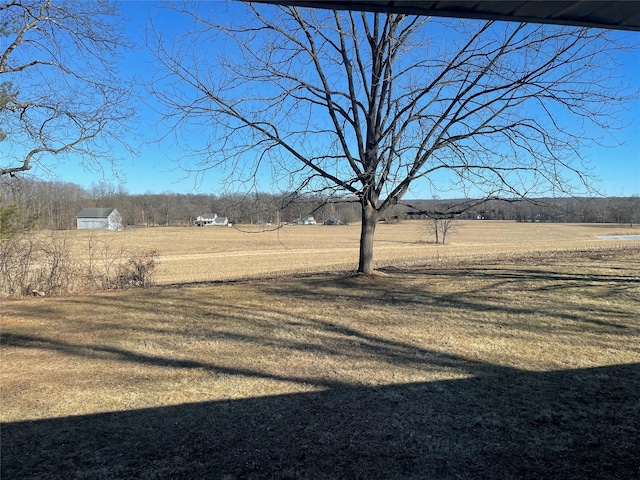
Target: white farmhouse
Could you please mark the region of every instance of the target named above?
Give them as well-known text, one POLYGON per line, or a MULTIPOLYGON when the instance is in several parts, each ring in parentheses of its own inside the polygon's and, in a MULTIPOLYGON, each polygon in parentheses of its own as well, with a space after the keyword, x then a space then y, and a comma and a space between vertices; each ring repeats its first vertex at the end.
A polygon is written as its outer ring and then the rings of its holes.
POLYGON ((306 216, 308 217, 303 217, 297 220, 298 225, 316 225, 316 221, 314 217, 312 216, 306 216))
POLYGON ((114 208, 84 208, 77 216, 77 229, 100 229, 118 231, 123 230, 122 217, 120 213, 114 208))
POLYGON ((215 214, 205 214, 197 217, 195 224, 197 226, 228 226, 228 217, 220 217, 215 214))

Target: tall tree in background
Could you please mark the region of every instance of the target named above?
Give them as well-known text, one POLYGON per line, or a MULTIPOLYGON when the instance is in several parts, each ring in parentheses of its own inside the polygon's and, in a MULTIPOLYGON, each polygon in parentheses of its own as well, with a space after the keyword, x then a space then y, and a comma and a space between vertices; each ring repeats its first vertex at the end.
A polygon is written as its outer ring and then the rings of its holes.
POLYGON ((89 0, 73 2, 46 0, 7 0, 0 2, 0 176, 11 175, 29 170, 36 164, 46 169, 52 169, 52 155, 75 154, 84 166, 98 168, 115 161, 108 139, 120 142, 123 127, 132 114, 129 104, 131 87, 122 80, 117 63, 120 49, 129 44, 119 26, 116 5, 107 1, 89 0))
POLYGON ((185 168, 197 172, 223 168, 232 180, 251 181, 267 163, 273 169, 274 181, 291 189, 346 193, 359 199, 362 223, 358 272, 373 272, 373 239, 377 222, 388 208, 398 203, 416 181, 438 193, 452 188, 472 198, 509 198, 570 193, 573 186, 589 184, 588 171, 582 159, 581 148, 616 126, 616 115, 631 95, 614 77, 610 54, 623 47, 603 30, 497 22, 437 20, 405 15, 359 13, 248 5, 240 24, 232 24, 229 15, 221 21, 216 20, 211 4, 184 4, 173 8, 193 18, 194 30, 167 42, 158 32, 150 42, 158 61, 159 72, 153 88, 174 128, 189 127, 205 133, 208 141, 192 152, 196 161, 185 168))

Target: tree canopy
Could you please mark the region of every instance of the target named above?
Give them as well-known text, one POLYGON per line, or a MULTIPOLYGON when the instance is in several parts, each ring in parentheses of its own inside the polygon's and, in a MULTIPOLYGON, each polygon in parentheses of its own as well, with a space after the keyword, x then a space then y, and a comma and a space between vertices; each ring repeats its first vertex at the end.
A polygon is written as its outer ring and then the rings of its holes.
POLYGON ((121 77, 117 64, 120 50, 129 44, 120 26, 117 6, 107 1, 55 2, 51 0, 5 0, 0 5, 0 151, 0 175, 11 175, 29 170, 36 164, 46 169, 53 168, 52 156, 73 153, 87 166, 97 166, 114 161, 112 145, 122 141, 123 127, 132 115, 130 85, 121 77))

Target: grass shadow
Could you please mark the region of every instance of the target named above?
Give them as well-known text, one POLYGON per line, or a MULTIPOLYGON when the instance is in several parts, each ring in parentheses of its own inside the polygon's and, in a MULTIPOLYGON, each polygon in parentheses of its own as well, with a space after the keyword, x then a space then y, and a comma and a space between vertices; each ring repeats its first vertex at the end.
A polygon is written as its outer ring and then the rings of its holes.
MULTIPOLYGON (((565 326, 580 334, 586 329, 627 336, 640 334, 634 312, 640 308, 640 298, 635 294, 640 286, 640 278, 636 275, 625 272, 615 275, 608 273, 597 274, 592 272, 576 273, 558 272, 548 269, 539 270, 523 267, 512 269, 484 265, 479 267, 453 267, 433 269, 410 269, 384 268, 381 276, 363 277, 348 275, 300 279, 293 285, 286 283, 273 283, 264 287, 275 295, 287 294, 301 301, 311 301, 340 302, 346 299, 370 306, 396 305, 405 307, 412 306, 431 310, 451 308, 470 313, 471 319, 474 313, 483 312, 506 314, 512 318, 545 316, 563 321, 565 326), (606 301, 585 309, 567 300, 571 295, 582 298, 599 298, 627 296, 624 303, 611 308, 606 301), (449 283, 456 288, 429 288, 434 282, 449 283), (406 288, 406 279, 413 277, 416 281, 416 288, 406 288), (552 296, 555 301, 539 301, 544 297, 552 296)), ((529 330, 538 328, 534 322, 522 322, 529 330)))
MULTIPOLYGON (((93 295, 93 315, 85 319, 86 299, 18 303, 11 305, 12 316, 24 318, 2 334, 2 347, 33 354, 37 349, 69 361, 61 364, 65 372, 72 359, 168 371, 188 381, 190 372, 288 382, 312 387, 319 391, 177 405, 1 424, 1 478, 78 479, 376 479, 640 479, 640 366, 637 353, 637 274, 631 269, 602 274, 588 266, 583 269, 481 267, 397 271, 375 278, 327 275, 278 281, 258 281, 230 298, 216 286, 190 289, 157 289, 124 294, 93 295), (467 354, 468 350, 450 348, 437 337, 413 338, 433 324, 439 336, 479 328, 468 344, 480 348, 500 335, 520 336, 535 331, 541 349, 551 341, 593 345, 609 337, 594 353, 626 349, 626 356, 598 358, 603 367, 561 370, 556 362, 515 364, 500 356, 467 354), (384 378, 385 386, 363 386, 359 378, 377 369, 406 367, 415 375, 431 371, 456 372, 458 380, 423 381, 429 377, 384 378), (338 359, 345 369, 358 364, 357 378, 314 369, 279 367, 291 358, 312 363, 338 359), (228 344, 244 360, 257 352, 269 367, 249 362, 225 363, 221 351, 228 344), (140 344, 148 338, 168 347, 164 350, 145 350, 140 344), (184 349, 203 348, 205 355, 187 356, 184 349), (592 298, 615 293, 605 302, 589 303, 592 298), (412 326, 403 336, 399 331, 406 322, 412 326)), ((506 355, 524 343, 497 342, 496 349, 506 355)), ((169 383, 174 390, 190 385, 169 383)))
POLYGON ((394 479, 405 478, 468 479, 634 479, 640 474, 640 406, 637 395, 640 390, 640 363, 544 373, 519 371, 455 380, 376 387, 338 387, 319 392, 190 404, 140 410, 2 424, 2 477, 53 479, 87 478, 256 479, 394 479))

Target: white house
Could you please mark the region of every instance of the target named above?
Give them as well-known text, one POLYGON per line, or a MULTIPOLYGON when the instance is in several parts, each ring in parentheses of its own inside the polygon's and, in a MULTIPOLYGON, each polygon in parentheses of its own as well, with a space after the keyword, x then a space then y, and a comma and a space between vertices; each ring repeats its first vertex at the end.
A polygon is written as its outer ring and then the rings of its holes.
POLYGON ((309 216, 307 217, 303 217, 297 220, 298 225, 316 225, 316 221, 314 217, 313 216, 309 216))
POLYGON ((228 226, 228 221, 227 217, 220 217, 215 214, 203 214, 205 215, 198 216, 195 222, 195 226, 228 226))
POLYGON ((117 231, 123 230, 122 217, 120 213, 114 208, 84 208, 77 216, 77 229, 101 229, 117 231))

